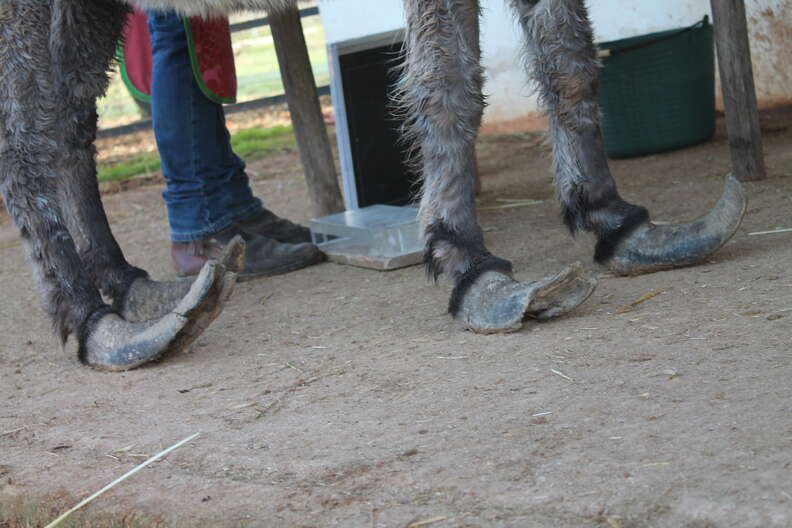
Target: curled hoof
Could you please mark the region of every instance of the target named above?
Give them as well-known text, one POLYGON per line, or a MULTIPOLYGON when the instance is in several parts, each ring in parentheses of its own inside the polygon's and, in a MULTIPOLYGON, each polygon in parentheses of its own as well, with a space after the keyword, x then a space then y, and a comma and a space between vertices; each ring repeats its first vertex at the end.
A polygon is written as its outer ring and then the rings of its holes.
MULTIPOLYGON (((167 353, 177 353, 191 344, 219 314, 233 291, 241 261, 237 251, 244 251, 244 244, 240 239, 217 261, 211 260, 206 263, 199 274, 172 309, 157 319, 130 323, 114 312, 106 312, 97 320, 89 321, 80 340, 79 356, 84 363, 101 370, 119 371, 132 369, 157 359, 167 353), (229 265, 232 271, 228 270, 223 262, 229 265)), ((159 291, 177 291, 162 288, 159 291)))
MULTIPOLYGON (((132 322, 147 321, 161 318, 173 310, 189 291, 194 281, 190 278, 164 282, 154 281, 145 277, 141 277, 132 282, 124 297, 115 302, 113 308, 126 320, 132 322)), ((232 274, 236 277, 244 266, 244 252, 245 244, 241 237, 237 236, 228 243, 221 254, 216 260, 217 264, 224 268, 226 274, 232 274)), ((222 280, 229 281, 232 277, 228 276, 222 280)))
POLYGON ((582 303, 589 297, 596 287, 596 279, 585 276, 581 264, 575 264, 554 275, 529 283, 523 283, 516 281, 507 275, 496 271, 489 271, 482 274, 465 294, 458 316, 466 327, 477 333, 502 333, 515 331, 521 328, 524 320, 528 318, 544 320, 567 313, 582 303))
POLYGON ((618 244, 613 255, 606 263, 611 272, 621 275, 632 275, 694 264, 701 261, 719 249, 732 237, 739 227, 747 207, 747 199, 744 186, 730 173, 726 178, 724 192, 714 208, 706 215, 690 223, 674 225, 660 225, 647 221, 640 225, 618 244))

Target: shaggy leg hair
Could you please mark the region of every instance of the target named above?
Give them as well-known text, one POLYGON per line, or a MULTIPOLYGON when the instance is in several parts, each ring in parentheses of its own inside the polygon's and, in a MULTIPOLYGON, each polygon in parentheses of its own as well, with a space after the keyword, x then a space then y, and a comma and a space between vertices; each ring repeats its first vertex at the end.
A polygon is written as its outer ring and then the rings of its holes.
POLYGON ((143 9, 150 10, 175 10, 181 14, 192 16, 224 16, 236 11, 244 10, 273 12, 283 10, 298 3, 298 0, 126 0, 129 4, 134 4, 143 9))
POLYGON ((122 299, 133 281, 140 277, 148 277, 146 272, 129 264, 112 234, 102 205, 97 182, 94 143, 97 127, 96 98, 105 92, 108 82, 107 69, 113 59, 116 43, 128 13, 128 8, 119 2, 95 1, 81 3, 79 9, 72 3, 60 4, 61 18, 70 22, 57 28, 59 35, 55 42, 65 43, 58 50, 61 69, 55 81, 55 90, 73 117, 56 122, 59 137, 64 138, 67 147, 58 151, 61 179, 60 188, 70 232, 76 241, 80 256, 88 272, 103 294, 115 300, 122 299))
POLYGON ((32 1, 6 2, 0 14, 0 98, 0 122, 3 135, 0 139, 0 183, 8 210, 18 227, 46 300, 47 308, 62 342, 72 333, 88 335, 91 324, 111 310, 103 302, 97 286, 111 296, 120 294, 135 278, 146 273, 127 264, 111 233, 99 199, 93 144, 96 128, 95 100, 107 87, 107 71, 128 11, 122 3, 103 0, 59 0, 51 2, 32 1))
MULTIPOLYGON (((78 79, 84 72, 65 63, 71 54, 96 50, 94 45, 80 51, 71 37, 94 28, 113 28, 113 19, 96 18, 88 27, 73 27, 71 0, 59 2, 30 1, 3 2, 0 11, 0 99, 0 185, 9 213, 16 223, 46 300, 47 309, 62 340, 83 329, 93 314, 104 314, 108 310, 78 253, 73 238, 66 225, 58 189, 71 168, 66 164, 82 155, 63 155, 59 153, 75 149, 74 139, 62 136, 69 121, 73 127, 79 118, 63 111, 61 87, 78 79)), ((103 0, 95 0, 97 17, 106 12, 103 0)), ((95 97, 96 93, 73 94, 73 97, 95 97)), ((95 61, 102 63, 102 57, 94 57, 95 61)))
POLYGON ((482 232, 477 220, 474 199, 475 162, 474 149, 484 105, 482 93, 483 77, 480 62, 479 31, 479 6, 477 0, 405 0, 407 23, 406 51, 403 74, 399 86, 400 101, 407 117, 406 136, 415 146, 418 157, 415 161, 423 179, 423 189, 420 208, 421 225, 425 235, 425 263, 429 274, 436 279, 440 273, 447 273, 456 285, 449 307, 451 314, 456 315, 465 292, 483 272, 494 269, 507 273, 512 272, 510 263, 491 255, 484 245, 482 232))
POLYGON ((510 0, 516 12, 525 37, 526 67, 538 87, 540 99, 548 114, 555 166, 557 193, 562 205, 564 221, 572 233, 579 229, 593 232, 598 240, 594 259, 601 263, 610 259, 619 241, 630 234, 637 226, 648 220, 648 212, 644 208, 627 203, 619 195, 609 170, 602 143, 599 121, 599 109, 596 101, 599 64, 593 42, 591 27, 583 0, 510 0))

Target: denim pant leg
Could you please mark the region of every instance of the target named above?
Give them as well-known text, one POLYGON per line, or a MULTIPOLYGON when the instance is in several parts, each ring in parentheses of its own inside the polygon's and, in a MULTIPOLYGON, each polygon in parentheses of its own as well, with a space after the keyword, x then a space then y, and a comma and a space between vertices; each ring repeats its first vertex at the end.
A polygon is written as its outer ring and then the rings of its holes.
POLYGON ((236 221, 249 217, 262 209, 261 201, 252 194, 243 161, 233 153, 222 106, 212 101, 203 94, 194 79, 183 20, 174 13, 151 13, 148 17, 153 56, 152 97, 151 105, 153 126, 167 188, 162 193, 166 205, 171 231, 171 239, 175 242, 187 242, 205 238, 227 227, 236 221))

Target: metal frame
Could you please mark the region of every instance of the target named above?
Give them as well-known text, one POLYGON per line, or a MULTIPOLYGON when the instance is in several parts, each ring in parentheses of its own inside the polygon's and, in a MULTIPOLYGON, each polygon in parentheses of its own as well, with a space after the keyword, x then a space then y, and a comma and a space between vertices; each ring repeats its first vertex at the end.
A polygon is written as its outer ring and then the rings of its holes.
POLYGON ((351 142, 343 85, 340 67, 340 56, 390 44, 404 40, 404 30, 401 29, 367 36, 363 38, 328 44, 328 61, 330 72, 330 90, 333 107, 335 111, 336 131, 336 136, 341 172, 342 187, 345 209, 354 210, 359 208, 352 155, 351 142))

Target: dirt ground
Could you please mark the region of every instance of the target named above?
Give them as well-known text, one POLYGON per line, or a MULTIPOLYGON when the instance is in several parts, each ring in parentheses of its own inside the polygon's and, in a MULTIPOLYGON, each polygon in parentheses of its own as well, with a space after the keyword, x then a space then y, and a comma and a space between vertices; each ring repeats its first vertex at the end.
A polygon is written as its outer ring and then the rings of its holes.
MULTIPOLYGON (((136 513, 148 526, 279 527, 787 527, 792 526, 792 368, 789 345, 792 320, 792 232, 752 236, 752 232, 792 228, 792 114, 778 113, 764 117, 768 180, 747 184, 751 202, 742 228, 729 244, 704 265, 632 278, 613 278, 591 264, 592 240, 584 236, 573 239, 563 230, 553 193, 547 154, 534 134, 487 138, 480 143, 482 177, 481 218, 491 250, 514 261, 518 278, 532 281, 579 259, 602 277, 592 298, 571 315, 506 335, 479 336, 463 330, 445 313, 449 284, 429 285, 418 267, 384 273, 327 263, 289 275, 240 284, 225 311, 188 352, 128 373, 97 373, 77 363, 73 343, 61 350, 38 304, 38 296, 12 226, 0 224, 0 512, 22 502, 56 509, 87 496, 156 452, 198 431, 201 436, 124 482, 87 508, 87 516, 136 513), (537 204, 511 208, 505 199, 542 200, 537 204), (629 310, 623 308, 648 294, 662 292, 629 310)), ((699 215, 715 203, 730 163, 722 123, 714 141, 682 151, 611 163, 624 197, 649 207, 655 220, 682 221, 699 215)), ((171 277, 165 214, 156 184, 105 196, 113 228, 130 260, 159 277, 171 277)), ((303 222, 309 218, 306 191, 295 152, 250 164, 255 190, 275 211, 303 222)))

